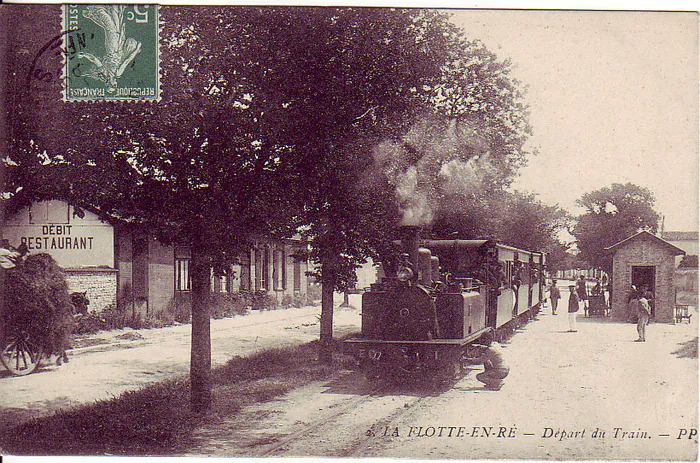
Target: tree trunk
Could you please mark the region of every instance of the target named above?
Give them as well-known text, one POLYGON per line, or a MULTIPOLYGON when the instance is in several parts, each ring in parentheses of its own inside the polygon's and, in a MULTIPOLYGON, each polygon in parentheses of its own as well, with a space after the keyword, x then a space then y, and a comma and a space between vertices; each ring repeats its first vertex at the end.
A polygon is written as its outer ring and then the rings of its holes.
MULTIPOLYGON (((4 334, 5 306, 4 299, 5 285, 5 281, 6 275, 5 274, 6 270, 0 267, 0 340, 5 339, 4 334)), ((7 346, 3 345, 0 348, 3 349, 7 346)))
POLYGON ((343 292, 343 300, 342 307, 350 307, 349 300, 349 294, 347 290, 343 292))
POLYGON ((321 272, 322 280, 322 306, 320 322, 320 339, 319 360, 323 363, 328 364, 332 362, 332 352, 333 324, 333 305, 334 283, 334 276, 327 263, 322 262, 322 268, 321 272))
POLYGON ((191 409, 196 412, 205 412, 209 409, 211 402, 211 347, 209 301, 210 295, 210 262, 203 250, 193 247, 192 250, 190 271, 191 275, 192 328, 191 347, 190 379, 191 383, 190 398, 191 409))

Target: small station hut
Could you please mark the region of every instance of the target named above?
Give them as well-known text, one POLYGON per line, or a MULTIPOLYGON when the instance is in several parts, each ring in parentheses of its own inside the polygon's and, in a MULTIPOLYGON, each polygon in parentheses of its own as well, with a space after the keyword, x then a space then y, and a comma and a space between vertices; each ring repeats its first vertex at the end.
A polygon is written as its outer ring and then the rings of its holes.
POLYGON ((605 249, 613 254, 613 270, 612 281, 613 285, 611 311, 613 319, 624 320, 628 319, 628 298, 632 284, 639 288, 644 287, 653 294, 652 319, 659 322, 672 322, 674 317, 675 293, 673 280, 675 267, 675 256, 684 255, 685 251, 658 237, 647 231, 641 231, 605 249))

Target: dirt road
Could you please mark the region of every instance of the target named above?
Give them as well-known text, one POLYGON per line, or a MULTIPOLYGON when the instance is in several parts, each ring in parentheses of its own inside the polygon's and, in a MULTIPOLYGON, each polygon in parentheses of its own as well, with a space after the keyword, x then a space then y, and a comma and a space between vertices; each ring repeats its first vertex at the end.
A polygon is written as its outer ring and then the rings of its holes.
MULTIPOLYGON (((69 351, 70 362, 60 367, 48 366, 40 371, 24 377, 13 377, 5 370, 0 371, 0 421, 18 422, 34 416, 47 414, 58 409, 114 397, 127 390, 139 389, 145 384, 189 373, 191 325, 181 325, 167 328, 148 330, 123 330, 100 334, 110 343, 69 351)), ((306 307, 301 309, 292 309, 273 311, 251 311, 250 315, 211 321, 212 365, 222 364, 234 356, 244 356, 262 350, 306 343, 319 338, 318 319, 321 307, 306 307)), ((360 319, 359 310, 336 308, 334 320, 335 334, 359 331, 360 319)))
POLYGON ((636 325, 579 317, 578 333, 567 333, 566 313, 553 316, 547 310, 517 334, 503 348, 512 371, 501 391, 486 391, 475 378, 480 366, 443 393, 408 387, 392 388, 367 383, 360 375, 348 372, 334 381, 296 390, 282 399, 255 406, 232 420, 199 431, 199 442, 190 455, 235 456, 308 456, 467 459, 650 459, 695 460, 697 456, 697 431, 698 360, 673 353, 697 336, 697 325, 651 324, 647 343, 636 343, 636 325))

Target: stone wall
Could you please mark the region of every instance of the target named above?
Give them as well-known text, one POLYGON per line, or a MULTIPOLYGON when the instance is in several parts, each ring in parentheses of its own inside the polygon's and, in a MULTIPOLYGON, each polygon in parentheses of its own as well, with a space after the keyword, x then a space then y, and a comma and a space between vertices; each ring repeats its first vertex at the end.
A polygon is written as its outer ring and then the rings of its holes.
POLYGON ((70 292, 87 292, 87 296, 90 301, 88 308, 88 312, 102 311, 110 305, 116 305, 117 285, 117 271, 112 269, 66 269, 65 271, 70 292))
POLYGON ((613 298, 611 311, 614 319, 621 320, 626 320, 628 315, 627 300, 631 283, 632 266, 656 266, 655 284, 655 322, 672 322, 675 303, 674 282, 675 259, 671 252, 667 247, 651 238, 642 236, 638 239, 633 240, 616 249, 613 260, 613 298))

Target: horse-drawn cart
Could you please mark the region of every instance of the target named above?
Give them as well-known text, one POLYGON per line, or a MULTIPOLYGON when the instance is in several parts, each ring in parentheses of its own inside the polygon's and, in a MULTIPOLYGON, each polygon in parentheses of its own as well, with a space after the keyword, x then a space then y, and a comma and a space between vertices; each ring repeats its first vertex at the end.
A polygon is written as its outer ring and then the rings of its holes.
POLYGON ((609 312, 609 309, 606 303, 604 294, 600 294, 598 295, 592 295, 588 297, 588 305, 587 316, 607 316, 609 312))
POLYGON ((67 358, 65 352, 69 345, 75 323, 73 317, 73 307, 63 271, 48 254, 35 254, 17 262, 16 267, 2 270, 4 283, 0 316, 0 363, 14 375, 27 375, 37 370, 41 365, 43 360, 55 353, 59 358, 58 363, 67 358))

